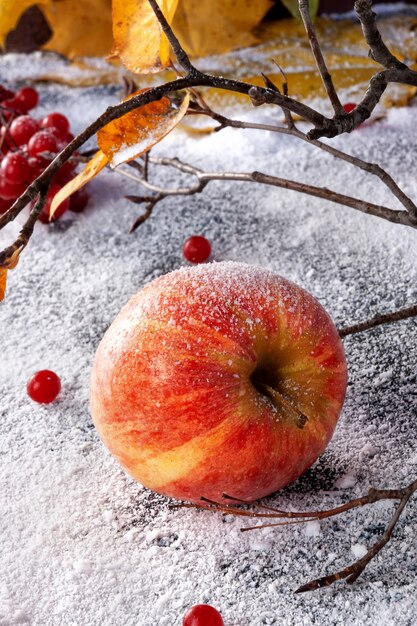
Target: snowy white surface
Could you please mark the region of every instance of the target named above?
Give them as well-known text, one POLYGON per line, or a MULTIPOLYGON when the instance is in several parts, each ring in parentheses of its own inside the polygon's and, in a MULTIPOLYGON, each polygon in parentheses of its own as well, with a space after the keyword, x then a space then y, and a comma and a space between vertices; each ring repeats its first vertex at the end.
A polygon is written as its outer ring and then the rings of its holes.
MULTIPOLYGON (((201 196, 166 200, 134 235, 126 234, 139 209, 122 198, 129 193, 141 193, 134 183, 105 172, 91 185, 91 202, 84 215, 67 215, 55 225, 39 226, 17 269, 10 273, 7 297, 1 306, 0 421, 0 625, 65 626, 181 626, 183 612, 195 603, 208 602, 220 609, 226 626, 297 625, 411 626, 417 622, 416 503, 409 506, 390 544, 352 587, 342 584, 313 594, 293 595, 293 590, 313 577, 339 569, 360 556, 380 535, 392 508, 384 503, 320 523, 239 533, 246 520, 211 512, 169 508, 169 500, 146 490, 129 478, 103 448, 92 426, 88 406, 89 370, 99 340, 123 304, 149 280, 182 265, 181 245, 190 234, 205 234, 213 243, 214 259, 243 261, 267 267, 296 282, 317 296, 340 327, 417 301, 417 231, 385 222, 330 203, 273 188, 237 183, 211 183, 201 196), (35 370, 51 368, 62 377, 63 389, 58 401, 48 407, 35 404, 26 396, 26 381, 35 370)), ((295 484, 267 500, 287 509, 329 508, 375 487, 400 487, 415 477, 417 469, 416 412, 416 321, 406 321, 345 339, 350 381, 345 406, 335 436, 322 458, 295 484)), ((175 155, 208 169, 258 170, 326 186, 396 207, 387 190, 375 179, 292 138, 264 133, 227 130, 197 139, 178 131, 157 147, 160 154, 175 155)), ((417 198, 415 170, 417 107, 390 111, 387 119, 334 141, 335 145, 386 167, 408 193, 417 198)), ((115 99, 115 88, 71 89, 47 85, 41 87, 42 111, 67 110, 74 130, 79 131, 115 99)), ((272 121, 272 111, 261 109, 251 112, 253 120, 272 121)), ((174 186, 176 177, 166 168, 158 180, 174 186)), ((14 237, 17 225, 0 234, 1 246, 14 237)), ((6 77, 13 78, 13 65, 8 65, 6 77)))

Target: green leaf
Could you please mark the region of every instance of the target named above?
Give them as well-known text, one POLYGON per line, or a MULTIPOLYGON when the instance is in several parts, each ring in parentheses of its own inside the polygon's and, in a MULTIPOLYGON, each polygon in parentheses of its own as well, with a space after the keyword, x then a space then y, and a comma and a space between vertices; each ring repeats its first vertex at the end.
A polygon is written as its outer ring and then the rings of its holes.
MULTIPOLYGON (((298 5, 298 0, 282 0, 282 2, 287 9, 291 14, 294 18, 300 18, 300 15, 298 5)), ((318 10, 320 0, 310 0, 309 5, 310 9, 310 13, 313 19, 316 17, 318 10)))

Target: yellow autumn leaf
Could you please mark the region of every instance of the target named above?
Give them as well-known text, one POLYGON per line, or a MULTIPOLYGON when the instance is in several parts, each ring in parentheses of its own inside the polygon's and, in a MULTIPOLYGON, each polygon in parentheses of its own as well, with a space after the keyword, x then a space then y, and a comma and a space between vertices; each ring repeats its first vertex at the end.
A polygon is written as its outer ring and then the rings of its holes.
POLYGON ((148 150, 154 145, 163 139, 181 120, 187 111, 189 103, 189 94, 187 93, 184 97, 179 107, 174 106, 170 99, 166 97, 154 102, 145 105, 128 113, 122 117, 111 122, 97 132, 98 146, 108 159, 112 167, 136 158, 148 150))
POLYGON ((258 40, 252 32, 273 5, 273 0, 211 0, 207 2, 200 0, 180 0, 172 25, 173 30, 188 53, 195 56, 200 56, 224 53, 236 48, 245 47, 255 44, 258 40))
MULTIPOLYGON (((221 56, 221 74, 258 85, 264 85, 261 71, 280 87, 282 83, 282 76, 272 61, 275 58, 286 74, 290 96, 304 102, 309 102, 313 99, 326 99, 326 94, 306 37, 303 26, 298 20, 289 19, 272 22, 264 22, 256 30, 260 43, 250 51, 242 48, 221 56)), ((333 20, 322 18, 317 18, 315 25, 331 75, 342 101, 359 101, 363 96, 373 75, 380 70, 380 66, 368 56, 368 48, 359 24, 347 19, 333 20)), ((409 59, 417 59, 417 38, 412 36, 417 26, 417 19, 405 16, 397 17, 392 16, 378 21, 385 43, 398 56, 405 56, 409 59)), ((240 94, 208 88, 204 93, 204 98, 212 108, 224 111, 239 104, 246 97, 240 94)), ((385 107, 407 104, 416 92, 416 87, 391 83, 383 95, 381 103, 385 107)), ((218 59, 207 59, 205 68, 208 73, 218 73, 218 59)))
POLYGON ((111 6, 111 0, 40 0, 36 3, 32 0, 0 0, 0 46, 4 45, 6 35, 15 28, 23 12, 31 6, 35 4, 44 15, 53 33, 52 38, 42 47, 49 50, 54 50, 71 58, 77 56, 99 56, 108 54, 111 47, 112 37, 111 6))
POLYGON ((42 10, 53 31, 53 36, 42 48, 57 51, 71 58, 78 56, 103 56, 108 54, 111 48, 112 37, 111 0, 47 0, 46 4, 43 0, 37 3, 38 7, 42 10))
POLYGON ((108 161, 107 157, 99 150, 85 166, 81 172, 58 191, 53 198, 50 209, 50 219, 53 216, 58 206, 66 199, 78 190, 84 186, 96 176, 98 175, 103 168, 107 165, 108 161))
POLYGON ((189 102, 189 96, 187 92, 180 106, 176 108, 167 97, 139 108, 110 123, 98 132, 98 142, 100 149, 77 176, 60 189, 51 202, 50 219, 54 214, 57 208, 62 202, 94 178, 111 161, 112 167, 137 157, 158 142, 178 124, 186 113, 189 102))
POLYGON ((18 262, 21 249, 17 249, 19 250, 15 250, 11 257, 7 260, 5 266, 0 267, 0 303, 4 299, 7 283, 7 279, 8 271, 15 268, 18 262))
POLYGON ((34 4, 33 0, 0 0, 0 46, 3 46, 7 34, 16 27, 16 26, 21 14, 28 8, 34 4))
MULTIPOLYGON (((273 4, 272 0, 212 0, 206 2, 199 0, 158 0, 158 4, 187 52, 198 56, 219 53, 235 48, 254 44, 257 40, 252 32, 273 4)), ((147 0, 113 0, 113 23, 114 45, 113 56, 119 57, 125 66, 135 73, 154 72, 170 65, 170 46, 147 0)))
MULTIPOLYGON (((114 46, 110 58, 118 57, 127 68, 135 73, 157 72, 170 65, 170 48, 169 43, 160 26, 148 0, 113 0, 112 8, 114 46)), ((159 5, 167 20, 171 22, 178 5, 178 0, 158 0, 159 5)))
POLYGON ((7 279, 8 268, 2 267, 0 267, 0 300, 1 302, 4 298, 6 289, 7 279))

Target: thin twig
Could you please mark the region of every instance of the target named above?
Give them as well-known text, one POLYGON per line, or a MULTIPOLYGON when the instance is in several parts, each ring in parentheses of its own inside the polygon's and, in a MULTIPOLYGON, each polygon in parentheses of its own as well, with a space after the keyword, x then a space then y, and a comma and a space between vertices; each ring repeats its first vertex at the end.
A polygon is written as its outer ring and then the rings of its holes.
POLYGON ((154 191, 163 197, 174 195, 192 195, 201 191, 211 181, 217 180, 222 181, 228 180, 246 182, 255 182, 299 192, 352 208, 361 212, 383 218, 394 223, 417 227, 410 219, 407 212, 393 209, 339 193, 332 190, 282 178, 257 171, 251 172, 214 172, 204 171, 189 164, 184 163, 176 158, 150 158, 150 163, 173 167, 196 177, 201 185, 175 189, 167 189, 150 183, 129 173, 123 172, 123 175, 128 176, 143 186, 154 191))
POLYGON ((319 589, 320 588, 331 586, 335 582, 343 579, 349 584, 353 584, 363 572, 367 566, 390 540, 394 530, 405 508, 413 494, 417 491, 417 480, 412 482, 406 489, 398 491, 398 497, 399 503, 395 510, 385 531, 382 536, 367 552, 364 556, 352 564, 332 574, 315 579, 297 588, 294 593, 302 593, 319 589))
POLYGON ((409 69, 407 65, 397 59, 387 47, 383 41, 376 24, 376 15, 372 9, 373 0, 357 0, 354 5, 355 11, 359 18, 365 39, 370 48, 370 52, 371 58, 387 69, 393 68, 397 68, 401 70, 409 69))
POLYGON ((143 170, 143 178, 146 182, 148 180, 149 170, 149 157, 150 151, 148 151, 144 154, 143 159, 144 163, 143 170))
POLYGON ((133 233, 140 225, 150 218, 155 207, 160 198, 156 197, 148 202, 146 206, 145 210, 142 215, 141 215, 134 221, 129 230, 129 233, 133 233))
MULTIPOLYGON (((256 105, 273 104, 290 111, 314 126, 305 136, 310 140, 326 137, 333 137, 345 132, 350 132, 370 116, 389 82, 397 82, 417 86, 417 73, 406 66, 394 64, 373 76, 362 100, 350 114, 328 118, 309 106, 271 88, 255 86, 245 82, 204 73, 194 67, 163 15, 156 0, 148 0, 158 19, 172 47, 180 65, 187 72, 186 76, 149 89, 123 102, 109 108, 65 147, 52 161, 45 170, 26 190, 0 218, 0 229, 19 215, 24 208, 40 193, 43 199, 54 176, 58 170, 83 144, 108 123, 142 106, 158 100, 171 93, 192 87, 209 87, 244 94, 256 105)), ((417 211, 410 209, 410 214, 369 204, 365 212, 384 217, 396 223, 411 225, 417 225, 417 211)), ((31 220, 33 215, 39 215, 39 210, 28 218, 14 243, 0 252, 0 267, 7 265, 8 260, 16 250, 22 250, 27 244, 33 231, 31 220)), ((244 179, 290 188, 300 192, 300 184, 289 181, 282 183, 261 180, 263 175, 255 172, 252 176, 244 179)), ((374 58, 378 58, 380 47, 379 41, 372 41, 374 58)), ((363 22, 363 26, 367 28, 368 13, 359 11, 358 16, 363 22)), ((355 199, 353 208, 364 210, 364 205, 355 199)), ((324 190, 313 194, 323 198, 324 190)), ((327 198, 336 202, 336 195, 327 198)), ((372 6, 363 0, 361 5, 372 6)))
POLYGON ((196 71, 187 54, 172 30, 158 4, 156 0, 148 0, 149 3, 154 12, 161 27, 168 40, 179 63, 184 70, 190 74, 192 74, 196 71))
POLYGON ((202 497, 202 504, 181 503, 171 508, 188 508, 207 509, 247 518, 279 519, 282 521, 242 528, 241 531, 246 531, 285 525, 297 522, 308 522, 318 520, 327 519, 361 507, 383 501, 398 501, 398 504, 382 536, 368 551, 363 557, 340 571, 313 580, 296 589, 294 593, 302 593, 333 585, 336 581, 345 579, 348 584, 352 584, 362 573, 367 566, 390 540, 403 511, 411 498, 417 492, 417 479, 404 488, 396 489, 370 489, 367 495, 353 499, 333 509, 301 512, 285 511, 269 506, 247 503, 231 495, 223 494, 224 500, 232 500, 254 507, 250 510, 238 508, 235 504, 229 504, 215 501, 202 497))
POLYGON ((314 25, 311 16, 309 6, 309 0, 299 0, 299 10, 309 41, 312 52, 324 86, 329 99, 336 115, 345 115, 345 112, 338 96, 328 69, 319 43, 314 25))
POLYGON ((359 333, 374 328, 378 326, 387 324, 417 316, 417 305, 412 305, 412 306, 401 309, 391 313, 377 315, 371 319, 339 330, 339 334, 342 338, 350 335, 359 333))
MULTIPOLYGON (((287 127, 290 130, 295 127, 295 123, 291 111, 284 107, 282 109, 287 127)), ((281 74, 283 78, 283 82, 282 87, 284 95, 289 96, 288 83, 287 76, 285 72, 278 63, 274 59, 274 62, 281 74)))
POLYGON ((417 206, 412 200, 399 186, 388 172, 379 165, 375 163, 368 162, 356 156, 351 155, 319 140, 310 140, 307 135, 301 131, 296 127, 290 114, 290 124, 286 118, 287 125, 283 126, 263 124, 242 121, 231 119, 214 111, 206 105, 206 108, 194 109, 194 111, 210 117, 221 124, 215 130, 219 131, 227 127, 246 129, 263 130, 289 135, 295 137, 328 153, 337 158, 345 161, 379 178, 381 181, 401 203, 411 216, 411 222, 415 222, 412 216, 417 213, 417 206))

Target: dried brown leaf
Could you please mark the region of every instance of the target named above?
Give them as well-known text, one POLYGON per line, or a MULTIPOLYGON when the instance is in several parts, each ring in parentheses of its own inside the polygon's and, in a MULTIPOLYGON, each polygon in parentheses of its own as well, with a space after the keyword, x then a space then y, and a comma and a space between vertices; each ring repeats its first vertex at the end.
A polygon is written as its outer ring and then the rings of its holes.
POLYGON ((20 249, 14 251, 14 252, 11 256, 6 262, 5 266, 0 267, 0 303, 4 299, 7 283, 7 279, 8 271, 15 268, 19 260, 20 250, 20 249))
POLYGON ((58 206, 66 199, 78 190, 84 186, 96 176, 100 173, 100 172, 108 163, 107 157, 100 151, 98 151, 75 178, 70 181, 63 187, 59 191, 54 197, 51 204, 50 213, 50 219, 53 216, 58 206))
POLYGON ((187 110, 189 102, 188 92, 184 97, 180 106, 176 107, 169 98, 165 97, 159 100, 145 105, 128 113, 122 117, 111 122, 97 133, 99 147, 108 159, 112 167, 136 158, 148 150, 174 129, 184 116, 187 110))

